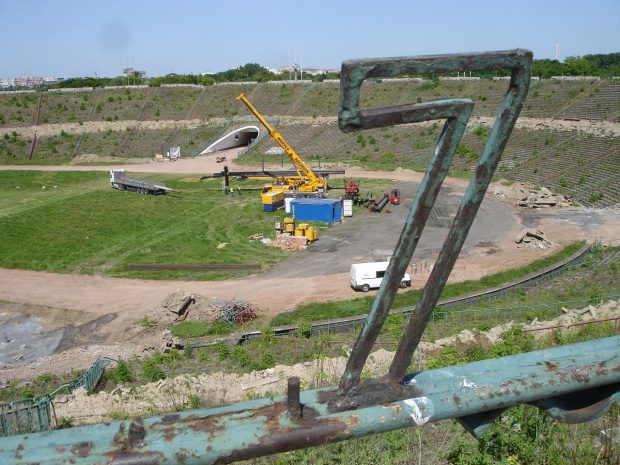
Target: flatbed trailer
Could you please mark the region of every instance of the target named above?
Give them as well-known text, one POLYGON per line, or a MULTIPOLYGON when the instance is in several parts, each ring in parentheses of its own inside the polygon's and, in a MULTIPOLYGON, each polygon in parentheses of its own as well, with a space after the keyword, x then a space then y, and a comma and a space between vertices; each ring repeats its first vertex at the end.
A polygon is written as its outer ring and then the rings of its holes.
POLYGON ((143 194, 152 195, 164 194, 168 192, 181 192, 178 190, 167 187, 165 183, 160 182, 156 182, 138 178, 132 178, 127 176, 125 170, 112 170, 110 173, 110 181, 111 187, 122 191, 126 190, 136 192, 143 194))

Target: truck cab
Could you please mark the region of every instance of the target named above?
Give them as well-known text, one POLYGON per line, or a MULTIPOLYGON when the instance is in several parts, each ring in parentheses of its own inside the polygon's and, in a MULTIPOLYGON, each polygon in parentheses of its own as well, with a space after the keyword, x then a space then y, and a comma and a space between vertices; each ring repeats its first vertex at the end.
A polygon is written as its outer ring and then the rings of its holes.
MULTIPOLYGON (((375 289, 380 287, 382 281, 389 263, 387 260, 383 262, 376 262, 352 264, 350 274, 350 284, 353 289, 367 292, 371 289, 375 289)), ((405 288, 411 286, 411 276, 406 272, 401 280, 400 287, 405 288)))

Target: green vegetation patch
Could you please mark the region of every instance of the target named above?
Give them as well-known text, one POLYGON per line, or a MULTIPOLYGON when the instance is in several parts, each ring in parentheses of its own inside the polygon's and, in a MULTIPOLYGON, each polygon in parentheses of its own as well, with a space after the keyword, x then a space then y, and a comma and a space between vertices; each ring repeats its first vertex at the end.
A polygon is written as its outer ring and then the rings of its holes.
POLYGON ((130 175, 166 182, 172 187, 180 189, 183 193, 153 196, 115 190, 110 187, 107 172, 15 172, 6 172, 0 183, 0 235, 5 239, 0 246, 0 267, 70 273, 101 274, 127 277, 157 279, 221 279, 247 274, 245 270, 233 271, 128 271, 126 265, 186 264, 234 264, 257 263, 269 267, 287 255, 278 248, 266 246, 259 241, 249 239, 250 235, 260 233, 268 237, 276 237, 273 225, 284 213, 264 214, 258 192, 246 190, 243 195, 231 198, 222 194, 219 179, 201 183, 196 179, 168 178, 157 174, 141 175, 137 173, 130 175))
MULTIPOLYGON (((291 325, 300 322, 307 322, 341 318, 369 313, 375 296, 366 296, 344 301, 333 301, 309 303, 293 311, 278 315, 271 321, 271 326, 291 325)), ((556 253, 547 257, 533 262, 521 268, 506 271, 487 276, 478 281, 469 280, 464 282, 446 285, 440 299, 455 297, 494 287, 517 279, 543 269, 571 256, 585 245, 585 241, 579 241, 568 246, 556 253)), ((417 289, 397 294, 394 300, 393 308, 399 308, 413 306, 418 302, 422 289, 417 289)))

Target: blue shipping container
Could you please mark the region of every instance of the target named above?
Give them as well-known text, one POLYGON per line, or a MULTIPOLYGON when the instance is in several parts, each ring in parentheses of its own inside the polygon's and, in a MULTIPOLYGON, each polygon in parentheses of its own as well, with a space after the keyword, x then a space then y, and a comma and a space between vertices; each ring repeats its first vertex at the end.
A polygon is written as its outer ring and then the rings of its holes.
POLYGON ((298 221, 320 221, 328 223, 338 222, 342 222, 342 200, 338 199, 327 199, 305 198, 296 199, 291 202, 291 215, 298 221))

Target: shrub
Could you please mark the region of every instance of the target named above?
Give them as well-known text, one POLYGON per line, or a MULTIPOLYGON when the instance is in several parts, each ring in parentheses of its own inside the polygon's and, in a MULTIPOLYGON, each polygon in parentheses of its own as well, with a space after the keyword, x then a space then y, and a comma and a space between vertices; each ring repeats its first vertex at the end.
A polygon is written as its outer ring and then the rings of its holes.
POLYGON ((191 359, 193 356, 193 348, 192 344, 187 344, 184 349, 183 355, 185 359, 191 359))
POLYGON ((222 341, 218 341, 216 345, 216 349, 220 360, 224 360, 230 356, 230 350, 228 346, 223 342, 222 341))
POLYGON ((198 357, 199 361, 204 363, 209 361, 209 355, 205 349, 201 348, 198 351, 198 357))
POLYGON ((134 380, 130 365, 127 361, 119 360, 115 369, 110 372, 110 378, 117 384, 121 384, 134 381, 134 380))
POLYGON ((146 358, 143 363, 143 374, 144 378, 152 382, 155 382, 161 379, 165 379, 166 375, 160 367, 156 359, 154 358, 146 358))

